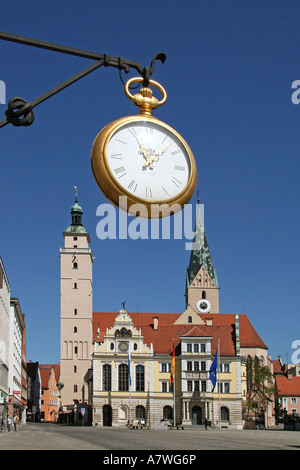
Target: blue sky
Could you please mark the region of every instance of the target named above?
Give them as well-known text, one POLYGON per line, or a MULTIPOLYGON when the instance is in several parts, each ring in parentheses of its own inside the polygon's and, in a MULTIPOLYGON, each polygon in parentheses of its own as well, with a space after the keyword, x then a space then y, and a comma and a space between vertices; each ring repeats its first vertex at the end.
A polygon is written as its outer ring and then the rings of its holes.
MULTIPOLYGON (((66 0, 38 1, 1 0, 1 31, 128 59, 149 67, 153 55, 162 50, 168 55, 165 64, 157 63, 153 77, 167 89, 167 103, 153 114, 179 131, 192 148, 197 164, 199 197, 205 208, 206 231, 220 286, 220 312, 225 313, 246 313, 268 347, 272 358, 291 359, 293 341, 299 339, 299 141, 300 107, 292 103, 292 81, 300 79, 300 6, 298 1, 194 1, 110 2, 66 0)), ((102 67, 34 109, 35 121, 29 128, 18 128, 8 125, 0 130, 0 189, 1 211, 0 251, 14 296, 19 298, 26 320, 28 360, 53 363, 59 361, 59 316, 60 312, 59 249, 63 244, 62 233, 70 223, 70 209, 74 200, 74 185, 78 186, 78 197, 84 211, 83 222, 91 237, 91 245, 95 259, 93 271, 94 311, 118 311, 124 299, 128 311, 179 312, 184 311, 185 271, 190 258, 184 240, 99 240, 96 235, 96 207, 107 202, 95 183, 90 166, 90 152, 94 138, 104 125, 120 117, 138 113, 137 108, 126 98, 116 69, 102 67)), ((0 40, 0 79, 6 83, 6 99, 19 95, 29 102, 91 64, 90 60, 0 40)), ((0 120, 4 118, 6 105, 0 104, 0 120)), ((124 79, 136 76, 132 70, 124 79)), ((191 202, 196 204, 196 192, 191 202)))

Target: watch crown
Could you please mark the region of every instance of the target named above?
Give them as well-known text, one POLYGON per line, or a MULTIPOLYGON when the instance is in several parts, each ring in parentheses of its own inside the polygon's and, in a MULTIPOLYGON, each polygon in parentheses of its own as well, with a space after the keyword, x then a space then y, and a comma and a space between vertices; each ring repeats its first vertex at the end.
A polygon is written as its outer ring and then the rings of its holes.
POLYGON ((140 89, 139 94, 141 94, 143 97, 152 98, 153 94, 152 90, 149 88, 145 87, 140 89))
POLYGON ((152 109, 158 107, 159 103, 157 99, 158 98, 153 97, 153 94, 151 89, 147 88, 142 88, 139 92, 133 96, 133 100, 136 105, 140 107, 140 114, 145 115, 152 115, 152 109))
POLYGON ((133 101, 136 105, 140 107, 140 114, 145 115, 152 116, 152 109, 156 108, 164 104, 166 100, 167 96, 165 89, 158 83, 152 80, 151 79, 149 83, 160 91, 162 95, 162 99, 160 101, 154 97, 151 89, 147 87, 144 87, 140 89, 139 93, 132 95, 129 91, 129 87, 132 83, 137 82, 142 82, 143 78, 137 77, 139 78, 133 78, 127 81, 125 85, 125 93, 127 97, 133 101))

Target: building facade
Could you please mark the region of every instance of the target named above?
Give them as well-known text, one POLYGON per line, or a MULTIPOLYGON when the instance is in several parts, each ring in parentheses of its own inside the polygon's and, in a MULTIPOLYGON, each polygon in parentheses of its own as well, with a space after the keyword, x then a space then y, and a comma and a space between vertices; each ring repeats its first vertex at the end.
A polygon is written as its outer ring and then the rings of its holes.
POLYGON ((10 298, 10 317, 9 340, 9 366, 8 375, 9 397, 9 413, 12 419, 16 414, 18 417, 20 422, 26 422, 26 403, 23 396, 26 394, 26 383, 24 379, 26 375, 26 369, 24 366, 24 361, 26 357, 26 354, 24 350, 25 326, 25 316, 22 312, 19 299, 15 298, 10 298))
POLYGON ((9 342, 10 334, 9 336, 10 316, 10 287, 2 259, 0 258, 0 420, 6 423, 7 413, 7 406, 9 395, 8 375, 9 367, 9 342))
POLYGON ((58 374, 54 372, 58 369, 58 365, 44 364, 40 364, 41 386, 41 420, 48 422, 58 422, 59 412, 59 388, 57 375, 58 374))
POLYGON ((41 397, 42 387, 41 374, 38 362, 33 362, 31 361, 27 363, 27 420, 32 422, 36 422, 40 421, 41 417, 41 397))
POLYGON ((265 354, 266 346, 257 334, 253 335, 253 327, 246 315, 198 313, 189 308, 181 314, 128 313, 124 308, 118 312, 94 312, 93 395, 93 423, 100 426, 121 426, 129 421, 144 419, 146 426, 152 426, 166 420, 184 425, 202 425, 206 417, 216 426, 239 429, 243 428, 242 404, 246 397, 246 354, 252 348, 255 353, 265 354), (218 346, 220 371, 217 375, 217 381, 214 391, 210 375, 211 365, 217 353, 218 346), (169 385, 173 347, 175 351, 175 381, 169 385))

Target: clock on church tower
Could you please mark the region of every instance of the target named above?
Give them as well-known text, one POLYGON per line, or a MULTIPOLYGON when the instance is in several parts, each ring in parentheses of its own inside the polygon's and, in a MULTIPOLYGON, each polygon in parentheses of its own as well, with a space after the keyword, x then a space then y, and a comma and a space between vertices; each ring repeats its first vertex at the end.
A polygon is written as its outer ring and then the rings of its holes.
POLYGON ((203 222, 201 216, 200 207, 198 207, 193 248, 191 252, 189 266, 187 270, 186 283, 186 306, 191 305, 198 313, 219 313, 219 289, 216 271, 213 265, 210 250, 208 244, 203 222))

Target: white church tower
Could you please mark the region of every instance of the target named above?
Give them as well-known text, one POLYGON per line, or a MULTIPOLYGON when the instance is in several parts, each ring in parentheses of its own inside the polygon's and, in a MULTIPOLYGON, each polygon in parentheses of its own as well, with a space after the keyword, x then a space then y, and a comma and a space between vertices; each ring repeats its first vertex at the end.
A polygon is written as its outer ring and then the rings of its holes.
POLYGON ((86 402, 88 398, 88 390, 85 378, 88 371, 92 366, 91 360, 92 350, 92 265, 93 261, 91 248, 89 246, 90 239, 88 233, 82 224, 82 209, 78 204, 76 189, 75 204, 71 207, 72 224, 64 231, 64 247, 60 249, 60 286, 61 304, 60 311, 61 331, 60 376, 63 387, 61 393, 63 406, 72 405, 86 402))

